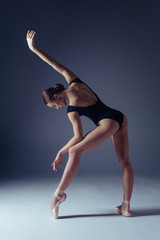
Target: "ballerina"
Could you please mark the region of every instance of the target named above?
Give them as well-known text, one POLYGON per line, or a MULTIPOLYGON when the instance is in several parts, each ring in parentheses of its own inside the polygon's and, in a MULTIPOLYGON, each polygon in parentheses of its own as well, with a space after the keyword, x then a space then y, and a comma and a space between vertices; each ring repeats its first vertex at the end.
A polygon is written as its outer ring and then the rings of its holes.
POLYGON ((62 168, 62 155, 68 151, 69 155, 68 161, 66 165, 60 182, 52 198, 51 205, 51 210, 54 218, 58 218, 59 204, 66 200, 67 194, 64 192, 71 183, 78 170, 82 154, 96 147, 109 138, 112 138, 117 157, 122 168, 123 188, 123 200, 121 205, 115 208, 116 213, 126 217, 131 216, 130 207, 130 201, 132 193, 134 181, 134 172, 130 161, 129 154, 128 129, 128 122, 127 118, 123 113, 104 104, 100 99, 87 84, 80 80, 78 76, 70 70, 58 62, 46 53, 35 46, 34 39, 36 32, 32 30, 27 32, 26 38, 29 49, 39 56, 44 61, 54 68, 58 72, 63 75, 69 85, 66 89, 62 84, 55 84, 51 87, 43 91, 43 99, 46 105, 58 109, 62 108, 66 106, 67 99, 69 103, 67 110, 68 117, 72 124, 74 135, 66 145, 59 150, 52 164, 54 171, 58 171, 57 164, 58 162, 62 168), (80 116, 84 115, 91 119, 95 123, 96 127, 83 137, 83 131, 80 116))

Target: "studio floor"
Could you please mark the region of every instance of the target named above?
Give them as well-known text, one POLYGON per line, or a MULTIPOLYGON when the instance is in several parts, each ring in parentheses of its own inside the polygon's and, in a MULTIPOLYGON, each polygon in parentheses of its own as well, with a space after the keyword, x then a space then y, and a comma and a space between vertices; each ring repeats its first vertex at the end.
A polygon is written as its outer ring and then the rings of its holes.
POLYGON ((76 177, 66 191, 67 197, 66 201, 60 205, 59 216, 57 220, 53 219, 50 210, 50 204, 52 196, 58 184, 59 179, 45 179, 47 178, 25 180, 25 179, 1 181, 0 188, 0 239, 5 240, 45 240, 70 240, 74 239, 79 240, 119 240, 124 239, 135 240, 160 240, 160 178, 135 177, 135 181, 131 204, 132 217, 128 218, 116 215, 114 211, 115 206, 121 204, 123 195, 122 188, 121 176, 97 176, 96 178, 91 176, 76 177))

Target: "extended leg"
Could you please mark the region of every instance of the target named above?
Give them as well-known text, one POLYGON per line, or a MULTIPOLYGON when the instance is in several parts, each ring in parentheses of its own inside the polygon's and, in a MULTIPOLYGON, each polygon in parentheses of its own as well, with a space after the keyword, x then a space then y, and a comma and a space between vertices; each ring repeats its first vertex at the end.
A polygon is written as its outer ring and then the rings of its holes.
MULTIPOLYGON (((64 171, 62 178, 58 187, 57 190, 53 196, 51 204, 51 210, 56 209, 56 206, 58 206, 58 200, 64 197, 64 191, 70 184, 77 172, 80 164, 80 160, 82 153, 86 152, 96 147, 102 143, 104 141, 113 135, 119 128, 119 124, 115 121, 110 119, 106 119, 101 121, 101 125, 100 125, 87 134, 83 140, 77 144, 71 147, 69 151, 69 158, 64 171)), ((58 213, 55 215, 58 216, 58 213)))
POLYGON ((80 160, 81 154, 77 152, 75 147, 71 147, 69 151, 69 158, 67 163, 62 177, 59 185, 58 188, 59 189, 62 191, 63 191, 68 187, 75 176, 79 168, 80 162, 80 160))
POLYGON ((127 119, 125 116, 124 121, 124 122, 120 130, 113 135, 112 138, 116 152, 117 156, 122 168, 123 182, 124 197, 123 198, 123 208, 125 208, 125 210, 129 212, 130 211, 130 207, 129 202, 131 198, 133 188, 134 178, 134 174, 132 166, 129 159, 129 152, 128 133, 128 126, 127 119))
POLYGON ((63 191, 67 188, 76 174, 80 164, 80 158, 82 154, 83 153, 88 151, 96 147, 102 143, 104 141, 110 137, 118 130, 119 126, 119 125, 116 121, 109 119, 105 119, 106 121, 103 120, 105 124, 97 127, 86 135, 86 136, 82 141, 75 145, 70 148, 69 153, 69 158, 63 174, 62 178, 58 187, 58 189, 62 190, 63 191))

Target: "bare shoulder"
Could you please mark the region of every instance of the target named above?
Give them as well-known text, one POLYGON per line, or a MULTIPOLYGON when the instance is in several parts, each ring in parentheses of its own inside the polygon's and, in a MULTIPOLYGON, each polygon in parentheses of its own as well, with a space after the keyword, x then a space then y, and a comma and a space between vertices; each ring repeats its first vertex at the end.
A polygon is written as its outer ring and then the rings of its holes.
POLYGON ((65 69, 63 72, 63 76, 64 76, 68 84, 69 84, 76 78, 78 78, 78 76, 70 70, 69 69, 65 69))

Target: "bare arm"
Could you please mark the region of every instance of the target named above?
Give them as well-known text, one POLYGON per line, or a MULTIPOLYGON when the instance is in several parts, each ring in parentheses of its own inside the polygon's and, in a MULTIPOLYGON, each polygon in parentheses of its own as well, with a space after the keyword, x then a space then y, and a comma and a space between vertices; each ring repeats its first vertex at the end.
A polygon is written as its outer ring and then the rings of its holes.
POLYGON ((70 147, 76 144, 82 140, 83 139, 83 135, 81 121, 79 116, 77 112, 70 112, 69 114, 68 112, 68 116, 73 126, 74 136, 62 149, 60 149, 55 159, 52 164, 53 170, 58 171, 57 167, 56 169, 56 165, 59 161, 61 168, 62 166, 62 155, 70 149, 70 147))
POLYGON ((68 143, 61 149, 60 149, 59 153, 60 152, 63 154, 68 151, 70 147, 76 144, 82 140, 83 138, 83 133, 81 121, 79 116, 77 112, 71 112, 67 114, 69 115, 68 116, 72 124, 73 128, 74 135, 68 143))
POLYGON ((68 69, 64 66, 58 62, 46 53, 41 50, 35 46, 34 39, 36 32, 32 30, 33 31, 28 31, 27 34, 26 39, 29 47, 31 51, 32 51, 37 55, 44 61, 54 68, 57 71, 64 76, 66 80, 68 83, 69 84, 73 79, 77 77, 77 75, 72 72, 72 71, 68 69))

